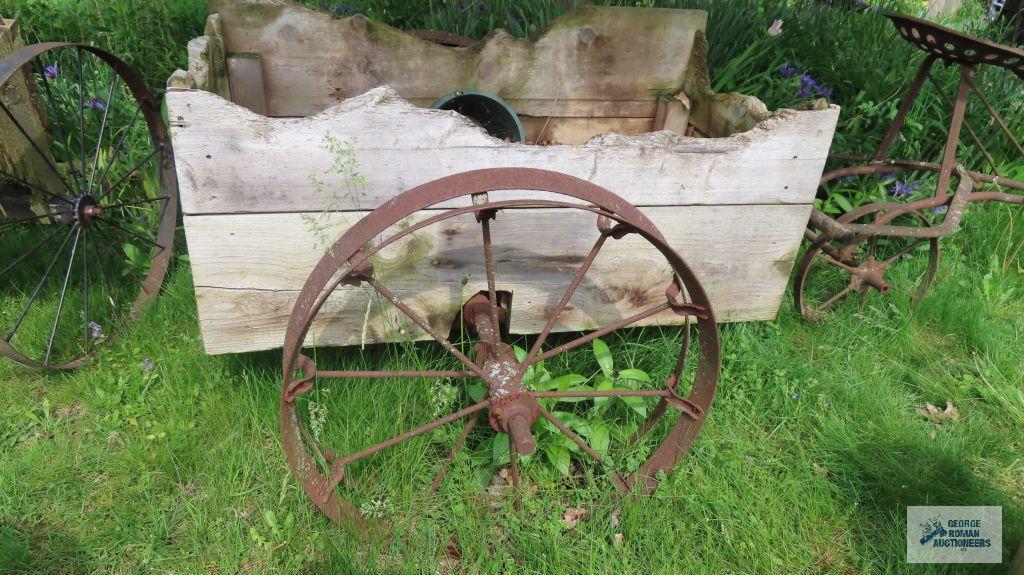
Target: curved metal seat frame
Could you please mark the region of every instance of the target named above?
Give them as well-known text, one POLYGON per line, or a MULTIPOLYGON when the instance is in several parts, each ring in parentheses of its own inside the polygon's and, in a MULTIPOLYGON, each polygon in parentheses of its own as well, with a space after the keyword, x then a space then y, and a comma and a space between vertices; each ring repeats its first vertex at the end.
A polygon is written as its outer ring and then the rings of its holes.
MULTIPOLYGON (((1024 194, 1003 192, 990 187, 1024 191, 1024 183, 1001 176, 993 159, 978 134, 966 121, 965 113, 969 97, 973 94, 980 100, 995 122, 1024 159, 1024 147, 973 80, 974 71, 981 65, 993 65, 1008 69, 1024 80, 1024 51, 973 37, 918 18, 895 14, 887 14, 903 38, 926 53, 890 127, 876 152, 870 158, 846 154, 832 155, 831 159, 862 164, 832 170, 822 175, 821 184, 843 177, 876 173, 924 170, 939 172, 934 197, 905 203, 885 202, 859 207, 858 212, 879 214, 873 224, 840 223, 817 209, 813 210, 805 236, 813 242, 828 237, 850 246, 869 238, 881 235, 924 239, 941 237, 955 232, 967 203, 973 201, 999 201, 1024 205, 1024 194), (925 82, 930 81, 942 94, 942 87, 930 72, 938 60, 959 67, 960 75, 955 97, 951 103, 952 117, 940 163, 886 158, 887 153, 897 137, 925 82), (956 150, 963 128, 981 150, 992 170, 992 174, 965 170, 957 163, 956 150), (932 209, 948 205, 944 221, 940 225, 921 227, 885 225, 901 214, 932 209), (954 175, 961 181, 952 195, 947 192, 954 175)), ((840 255, 838 248, 822 241, 824 250, 833 259, 840 255)))

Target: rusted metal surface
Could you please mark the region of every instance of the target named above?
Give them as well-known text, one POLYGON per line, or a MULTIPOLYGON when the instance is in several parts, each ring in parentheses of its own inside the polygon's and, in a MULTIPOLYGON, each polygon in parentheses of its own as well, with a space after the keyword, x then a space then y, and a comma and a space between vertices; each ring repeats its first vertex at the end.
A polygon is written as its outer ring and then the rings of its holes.
POLYGON ((1024 79, 1024 50, 974 37, 920 18, 899 14, 887 14, 888 18, 892 21, 903 39, 927 53, 952 63, 971 65, 983 64, 999 66, 1008 69, 1024 79))
POLYGON ((680 411, 680 417, 636 472, 626 477, 610 472, 609 483, 620 492, 650 493, 657 485, 659 473, 673 469, 688 451, 707 417, 719 375, 719 339, 709 299, 691 270, 646 217, 628 202, 604 189, 577 178, 543 170, 520 168, 502 168, 471 171, 450 176, 413 188, 373 211, 345 233, 321 260, 300 293, 289 321, 284 350, 280 416, 283 445, 292 469, 310 498, 332 521, 362 522, 360 512, 336 488, 345 476, 347 465, 462 418, 467 420, 450 453, 442 459, 428 491, 437 491, 449 469, 451 462, 486 409, 488 422, 493 431, 509 434, 510 467, 513 486, 520 485, 519 455, 529 455, 537 446, 530 426, 540 418, 546 419, 598 464, 604 461, 599 453, 537 402, 544 398, 657 397, 658 404, 637 436, 650 432, 671 406, 680 411), (438 377, 452 373, 479 379, 488 388, 486 398, 472 405, 339 459, 309 440, 295 400, 323 380, 384 376, 389 372, 319 371, 311 358, 303 353, 304 340, 317 314, 335 288, 354 282, 374 290, 427 333, 456 359, 466 370, 425 372, 392 371, 390 377, 438 377), (500 298, 501 280, 495 269, 489 226, 504 210, 542 207, 572 209, 593 213, 599 239, 585 258, 524 359, 519 362, 501 327, 515 310, 509 299, 500 298), (481 250, 488 279, 488 290, 470 297, 463 307, 461 316, 475 338, 475 358, 467 357, 375 277, 368 262, 377 252, 419 229, 472 212, 481 225, 481 250), (553 391, 532 391, 522 381, 528 367, 657 313, 672 310, 686 318, 684 343, 671 375, 660 389, 553 391), (543 352, 542 346, 605 242, 635 233, 659 250, 674 274, 666 290, 666 302, 543 352), (387 235, 388 228, 424 209, 464 195, 473 197, 472 206, 447 210, 387 235), (500 190, 527 190, 547 192, 586 202, 582 204, 554 200, 489 200, 486 193, 500 190), (699 348, 696 369, 686 367, 691 322, 699 348), (688 393, 677 393, 677 382, 687 379, 688 393), (316 455, 330 461, 328 470, 318 465, 316 455))
POLYGON ((889 293, 891 285, 884 278, 886 270, 899 259, 928 243, 928 267, 918 285, 915 297, 921 297, 931 284, 936 272, 939 253, 937 239, 955 233, 969 202, 988 201, 1024 204, 1024 194, 1008 193, 1001 188, 1024 191, 1024 183, 1001 176, 983 140, 965 120, 967 103, 972 94, 978 97, 1001 131, 1024 157, 1024 148, 973 80, 976 67, 985 64, 1007 68, 1024 79, 1024 51, 969 36, 924 20, 902 15, 888 14, 903 38, 927 53, 901 103, 896 116, 872 158, 836 154, 832 160, 864 164, 833 169, 822 176, 821 185, 846 177, 919 170, 938 172, 937 183, 932 197, 909 202, 884 202, 868 204, 834 219, 816 209, 812 211, 806 236, 811 243, 798 268, 794 289, 794 303, 808 320, 822 319, 824 310, 850 294, 860 294, 862 303, 869 290, 889 293), (909 112, 927 80, 940 87, 931 75, 931 69, 938 60, 959 67, 960 77, 954 99, 946 101, 953 111, 940 163, 887 158, 887 153, 900 134, 909 112), (807 286, 814 264, 819 263, 849 273, 849 281, 823 301, 812 301, 807 286), (995 173, 991 174, 966 170, 958 163, 956 151, 961 133, 965 128, 995 173), (904 238, 909 241, 891 257, 879 259, 873 252, 880 238, 904 238), (941 223, 932 224, 924 213, 944 213, 941 223), (951 195, 948 190, 953 179, 959 182, 951 195), (989 190, 984 186, 997 186, 999 190, 989 190), (905 224, 893 225, 901 217, 905 224))
MULTIPOLYGON (((89 102, 91 107, 101 104, 105 123, 116 79, 122 81, 134 98, 136 109, 134 121, 140 117, 145 122, 153 151, 107 189, 116 189, 132 174, 153 160, 157 163, 160 191, 156 198, 143 200, 161 202, 160 220, 153 239, 144 238, 153 248, 148 271, 127 315, 132 320, 158 294, 171 259, 177 215, 178 189, 172 146, 166 126, 161 116, 160 101, 151 94, 141 77, 130 67, 114 55, 90 45, 61 42, 46 42, 23 47, 0 61, 0 94, 11 79, 21 70, 31 79, 35 67, 45 82, 41 57, 57 50, 74 50, 81 57, 86 54, 110 68, 112 80, 106 103, 89 102)), ((4 112, 23 137, 29 140, 35 153, 46 161, 60 185, 54 189, 43 189, 20 179, 17 174, 1 174, 6 178, 31 187, 48 198, 54 227, 61 231, 67 226, 76 237, 75 245, 87 250, 89 237, 94 228, 107 229, 114 235, 123 237, 137 235, 116 221, 116 208, 122 208, 130 204, 102 205, 103 196, 95 186, 101 185, 109 167, 104 168, 98 181, 98 151, 92 156, 88 182, 72 182, 72 173, 78 173, 82 179, 88 171, 84 144, 79 166, 70 158, 69 174, 63 174, 52 164, 47 151, 42 149, 21 127, 19 122, 5 106, 4 112)), ((10 331, 6 338, 0 338, 0 354, 23 365, 50 370, 69 370, 80 366, 88 355, 52 364, 49 359, 59 314, 59 308, 45 358, 30 357, 12 345, 10 331)), ((90 353, 89 318, 87 306, 85 312, 85 353, 90 353)), ((122 151, 123 137, 111 152, 113 156, 122 151)), ((88 301, 88 273, 85 273, 85 297, 88 301)), ((0 262, 6 272, 13 263, 0 262)), ((87 253, 83 252, 82 262, 87 262, 87 253)), ((95 287, 109 290, 109 284, 95 287)), ((44 93, 49 96, 49 87, 45 86, 44 93)))

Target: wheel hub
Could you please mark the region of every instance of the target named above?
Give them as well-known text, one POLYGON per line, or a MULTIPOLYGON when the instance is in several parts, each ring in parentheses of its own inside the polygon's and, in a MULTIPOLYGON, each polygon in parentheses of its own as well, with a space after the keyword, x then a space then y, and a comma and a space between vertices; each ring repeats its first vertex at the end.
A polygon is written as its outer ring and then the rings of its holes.
POLYGON ((851 274, 851 288, 859 290, 874 288, 883 293, 888 293, 890 289, 890 284, 884 280, 884 273, 887 267, 884 263, 878 260, 873 256, 869 256, 861 265, 857 266, 851 274))
POLYGON ((537 447, 529 428, 539 416, 539 405, 535 398, 529 396, 522 382, 522 371, 513 347, 500 341, 500 327, 493 325, 493 317, 498 317, 499 324, 507 315, 507 310, 499 308, 500 312, 492 316, 488 296, 482 293, 474 296, 465 304, 463 316, 467 324, 484 341, 475 346, 477 363, 489 377, 488 386, 488 396, 491 401, 488 418, 492 427, 499 433, 509 433, 519 454, 531 455, 537 447))
POLYGON ((103 214, 103 209, 99 206, 94 198, 90 195, 84 195, 77 198, 74 210, 76 222, 80 225, 86 227, 91 225, 103 214))

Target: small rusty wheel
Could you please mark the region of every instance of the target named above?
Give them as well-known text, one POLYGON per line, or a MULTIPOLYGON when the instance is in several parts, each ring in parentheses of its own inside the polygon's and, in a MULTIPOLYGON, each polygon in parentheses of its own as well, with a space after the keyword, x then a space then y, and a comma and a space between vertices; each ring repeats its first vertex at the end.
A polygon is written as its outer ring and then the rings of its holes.
MULTIPOLYGON (((809 247, 800 262, 794 286, 795 302, 797 308, 808 321, 824 321, 828 309, 850 296, 858 294, 860 309, 864 308, 868 295, 873 290, 888 295, 892 286, 886 275, 892 265, 919 250, 928 250, 924 269, 915 268, 909 271, 911 281, 916 284, 914 300, 922 298, 930 287, 935 277, 939 259, 938 238, 914 238, 890 236, 875 236, 867 238, 856 238, 848 244, 838 241, 823 233, 809 247)), ((912 227, 931 226, 930 220, 921 213, 912 211, 883 210, 856 210, 837 219, 841 223, 865 223, 912 227)))
POLYGON ((147 89, 140 76, 115 56, 92 46, 56 42, 26 46, 0 61, 0 288, 0 353, 14 361, 32 367, 59 370, 75 369, 126 318, 131 318, 159 291, 171 256, 177 208, 177 186, 171 146, 158 102, 147 89))
MULTIPOLYGON (((704 423, 714 395, 720 367, 718 331, 707 296, 690 269, 645 216, 622 198, 583 180, 545 170, 501 168, 462 173, 421 185, 380 206, 348 230, 323 257, 300 292, 290 318, 284 346, 280 417, 283 444, 290 466, 314 504, 335 522, 362 524, 365 510, 392 498, 416 498, 458 481, 457 462, 475 461, 483 445, 508 451, 508 481, 518 494, 522 456, 545 453, 550 440, 572 448, 591 478, 604 482, 616 493, 648 493, 683 459, 704 423), (668 332, 680 340, 679 351, 643 367, 656 378, 645 384, 600 386, 565 380, 553 388, 530 379, 541 366, 565 361, 567 352, 629 325, 686 325, 668 332), (377 357, 427 356, 430 364, 407 370, 354 371, 344 369, 353 359, 321 348, 303 349, 309 344, 346 344, 364 340, 393 341, 402 337, 433 342, 428 344, 390 343, 362 352, 377 357), (621 401, 623 428, 601 437, 581 423, 590 408, 621 401), (593 319, 594 332, 548 338, 565 317, 593 319), (434 385, 453 382, 457 400, 440 414, 429 399, 434 385), (574 230, 555 245, 522 241, 542 226, 574 230), (608 292, 631 283, 653 288, 625 299, 637 309, 617 309, 608 292), (346 325, 338 310, 366 310, 363 325, 346 325), (538 335, 529 343, 515 338, 518 317, 538 335), (455 266, 466 273, 463 282, 445 283, 443 270, 455 266), (523 255, 527 246, 560 255, 549 267, 543 254, 523 255), (616 257, 601 258, 602 248, 616 243, 616 257), (435 245, 427 263, 415 256, 435 245)), ((522 469, 528 478, 534 468, 533 458, 522 469)))

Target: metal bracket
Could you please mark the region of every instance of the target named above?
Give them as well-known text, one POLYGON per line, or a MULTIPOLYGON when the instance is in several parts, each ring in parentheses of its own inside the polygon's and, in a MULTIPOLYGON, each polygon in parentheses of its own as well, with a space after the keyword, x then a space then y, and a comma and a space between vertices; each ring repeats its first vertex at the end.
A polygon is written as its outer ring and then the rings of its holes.
POLYGON ((603 235, 608 235, 614 239, 619 239, 631 233, 635 233, 638 231, 631 226, 617 222, 604 215, 599 215, 597 221, 597 228, 603 235))
POLYGON ((356 266, 353 266, 345 275, 343 279, 340 283, 343 285, 348 285, 357 286, 373 277, 373 268, 370 259, 365 257, 365 252, 358 250, 349 261, 357 260, 362 260, 362 262, 356 266))
POLYGON ((704 416, 704 412, 702 408, 689 399, 678 394, 676 387, 678 383, 676 375, 672 373, 666 381, 666 386, 670 393, 665 398, 666 402, 673 407, 685 413, 695 420, 701 420, 704 416))
POLYGON ((300 395, 312 389, 313 384, 317 371, 315 362, 307 356, 300 354, 296 362, 296 366, 293 372, 293 378, 298 370, 302 370, 302 376, 291 381, 286 390, 284 398, 286 402, 291 403, 300 395))
POLYGON ((673 281, 666 290, 665 294, 670 308, 675 313, 680 316, 692 316, 702 320, 708 318, 707 310, 705 307, 686 301, 681 287, 679 283, 678 277, 673 277, 673 281))

